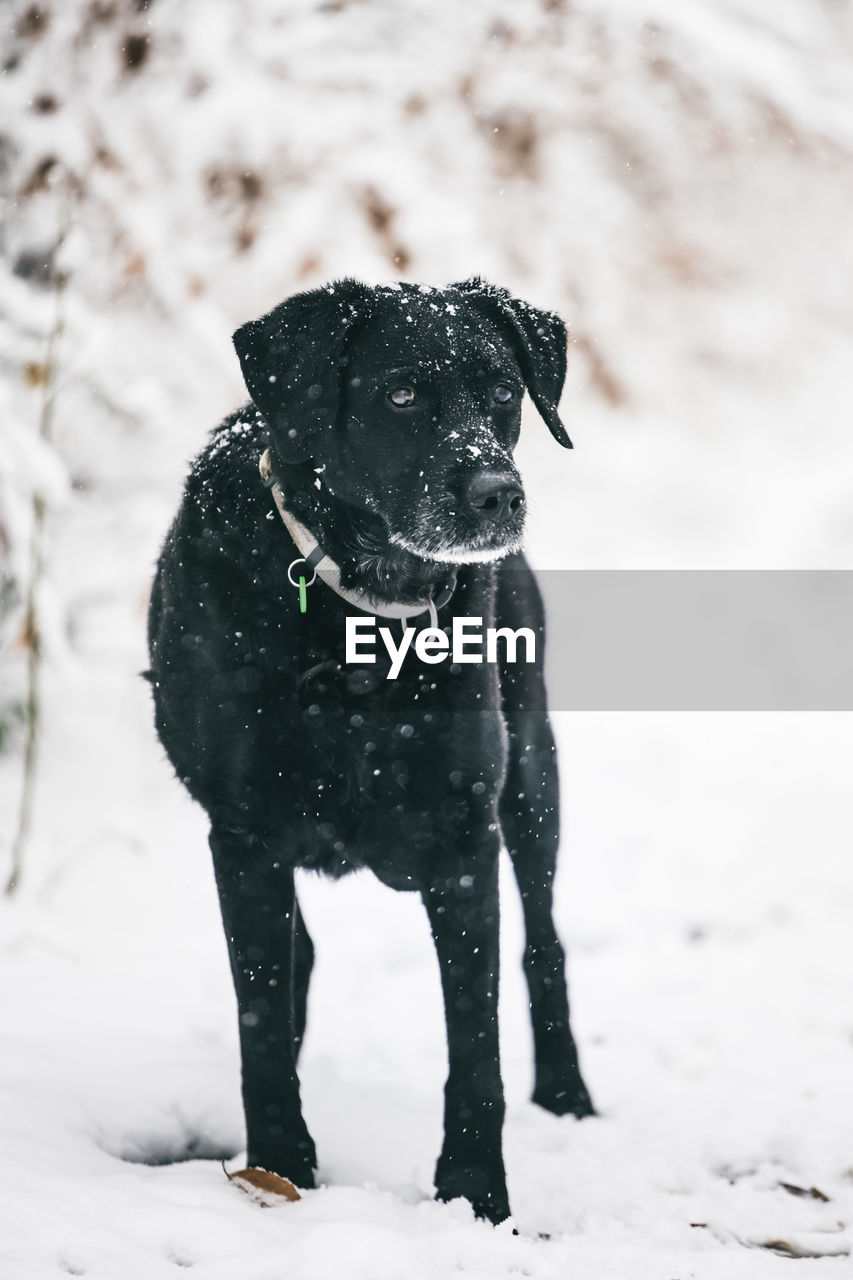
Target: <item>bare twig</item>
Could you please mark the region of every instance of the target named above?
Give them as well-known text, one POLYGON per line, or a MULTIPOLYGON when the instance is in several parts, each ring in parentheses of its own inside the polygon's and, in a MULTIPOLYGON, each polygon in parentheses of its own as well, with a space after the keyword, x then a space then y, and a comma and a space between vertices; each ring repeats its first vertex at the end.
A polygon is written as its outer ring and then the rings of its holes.
MULTIPOLYGON (((13 895, 20 883, 23 866, 23 858, 31 824, 36 777, 41 718, 41 678, 42 639, 38 606, 38 597, 44 566, 44 535, 46 504, 43 494, 36 487, 32 497, 32 517, 28 565, 28 579, 24 623, 24 638, 27 654, 26 738, 23 779, 17 828, 11 851, 11 870, 4 891, 7 896, 13 895)), ((51 439, 55 399, 57 350, 64 328, 64 294, 68 278, 62 272, 56 277, 54 321, 47 336, 47 343, 41 379, 43 391, 39 422, 39 435, 44 442, 51 439)))

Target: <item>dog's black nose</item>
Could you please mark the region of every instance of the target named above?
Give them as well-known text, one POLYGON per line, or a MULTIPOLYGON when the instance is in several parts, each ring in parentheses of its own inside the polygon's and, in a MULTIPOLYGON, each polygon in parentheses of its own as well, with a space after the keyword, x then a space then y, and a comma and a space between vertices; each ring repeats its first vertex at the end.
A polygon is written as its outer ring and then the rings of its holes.
POLYGON ((514 517, 524 505, 524 494, 516 479, 511 473, 481 472, 470 479, 467 491, 467 499, 470 505, 495 524, 504 524, 514 517))

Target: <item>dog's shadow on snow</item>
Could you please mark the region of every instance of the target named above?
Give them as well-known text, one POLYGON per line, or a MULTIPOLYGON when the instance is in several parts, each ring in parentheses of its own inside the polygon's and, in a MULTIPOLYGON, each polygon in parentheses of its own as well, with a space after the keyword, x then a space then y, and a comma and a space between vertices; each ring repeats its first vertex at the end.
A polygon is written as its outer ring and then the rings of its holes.
POLYGON ((176 1119, 170 1127, 163 1126, 157 1131, 150 1131, 143 1134, 99 1135, 98 1144, 106 1153, 127 1163, 158 1167, 185 1163, 196 1160, 229 1161, 242 1151, 240 1139, 228 1140, 219 1134, 215 1134, 187 1125, 176 1119))

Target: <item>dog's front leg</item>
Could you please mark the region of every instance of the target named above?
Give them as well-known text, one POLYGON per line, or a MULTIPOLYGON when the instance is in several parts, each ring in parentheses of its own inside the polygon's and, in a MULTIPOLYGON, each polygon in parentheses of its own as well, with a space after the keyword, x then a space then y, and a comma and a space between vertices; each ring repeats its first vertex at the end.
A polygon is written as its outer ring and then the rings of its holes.
POLYGON ((445 1123, 443 1148, 436 1167, 435 1182, 438 1199, 448 1200, 461 1196, 470 1201, 477 1215, 496 1223, 510 1215, 501 1145, 504 1103, 499 1057, 498 1018, 499 936, 498 847, 496 838, 492 848, 449 877, 434 876, 423 895, 439 960, 446 1015, 449 1069, 445 1090, 445 1123))
POLYGON ((242 1088, 247 1132, 248 1164, 278 1173, 304 1188, 314 1186, 315 1148, 302 1116, 296 1061, 297 1038, 303 1029, 295 1024, 294 995, 294 940, 297 908, 292 870, 281 866, 277 855, 258 836, 213 826, 210 841, 238 1006, 242 1069, 242 1088))

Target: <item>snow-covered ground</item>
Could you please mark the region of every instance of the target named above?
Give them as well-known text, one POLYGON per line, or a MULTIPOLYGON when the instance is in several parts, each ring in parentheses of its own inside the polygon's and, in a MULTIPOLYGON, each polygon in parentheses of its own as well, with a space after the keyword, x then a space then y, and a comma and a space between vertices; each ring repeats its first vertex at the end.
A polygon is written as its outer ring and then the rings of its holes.
MULTIPOLYGON (((506 882, 502 1006, 509 1188, 519 1235, 474 1222, 465 1204, 433 1204, 430 1179, 440 1140, 444 1045, 437 971, 419 903, 362 877, 332 886, 306 878, 300 891, 318 951, 302 1077, 324 1185, 297 1204, 261 1210, 228 1182, 214 1156, 239 1156, 242 1138, 234 1004, 202 820, 170 775, 154 737, 142 669, 146 583, 189 456, 242 393, 229 331, 291 291, 339 274, 446 281, 480 271, 568 318, 574 339, 565 408, 576 450, 563 455, 531 415, 520 450, 532 508, 529 549, 543 568, 850 568, 853 514, 849 386, 853 42, 848 4, 702 0, 334 4, 157 0, 147 5, 9 5, 0 183, 5 199, 0 327, 0 639, 4 643, 0 719, 25 688, 20 628, 33 491, 48 505, 39 617, 44 643, 43 731, 34 823, 18 895, 0 902, 0 1278, 152 1280, 186 1269, 211 1280, 428 1280, 512 1276, 589 1280, 726 1280, 847 1275, 853 1243, 853 883, 851 879, 853 720, 844 714, 562 714, 557 717, 565 814, 558 915, 570 952, 576 1028, 599 1119, 558 1121, 529 1104, 530 1050, 514 887, 506 882), (50 439, 38 441, 46 335, 59 329, 50 439), (66 285, 39 264, 61 233, 66 285), (350 928, 354 904, 375 918, 369 937, 350 928)), ((0 838, 4 854, 17 822, 22 739, 13 717, 0 763, 0 838)))
MULTIPOLYGON (((506 882, 502 1026, 508 1109, 506 1152, 518 1236, 474 1222, 466 1205, 431 1202, 431 1174, 440 1139, 444 1046, 438 977, 423 913, 415 898, 386 891, 368 876, 333 885, 306 878, 301 894, 319 952, 303 1066, 305 1110, 318 1145, 323 1186, 297 1204, 260 1210, 227 1182, 216 1159, 163 1164, 192 1148, 205 1157, 237 1154, 242 1144, 234 1006, 201 818, 162 768, 149 734, 145 691, 112 674, 65 687, 67 721, 47 747, 43 839, 62 856, 3 921, 0 1273, 11 1280, 41 1280, 64 1271, 112 1280, 155 1280, 185 1266, 204 1277, 390 1280, 450 1277, 783 1277, 793 1263, 759 1247, 777 1241, 822 1254, 848 1254, 853 1243, 850 1096, 853 1019, 850 985, 849 771, 853 734, 849 718, 799 715, 560 715, 558 722, 567 811, 558 918, 571 946, 576 1027, 601 1117, 591 1121, 557 1120, 529 1104, 530 1046, 520 968, 519 915, 511 882, 506 882), (821 1190, 829 1202, 792 1196, 781 1183, 821 1190), (369 935, 352 927, 354 906, 376 919, 369 935)), ((806 1275, 844 1275, 850 1262, 799 1262, 806 1275)))

